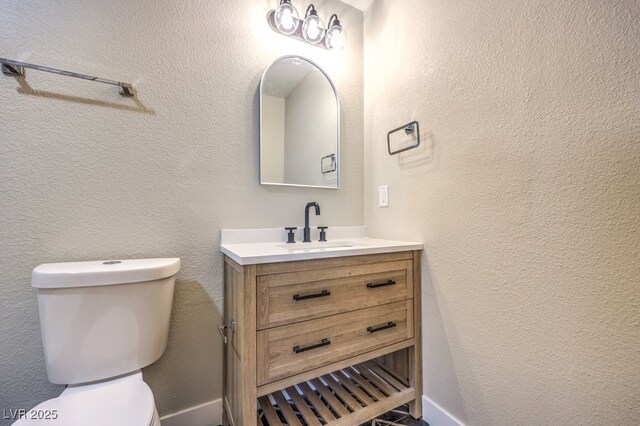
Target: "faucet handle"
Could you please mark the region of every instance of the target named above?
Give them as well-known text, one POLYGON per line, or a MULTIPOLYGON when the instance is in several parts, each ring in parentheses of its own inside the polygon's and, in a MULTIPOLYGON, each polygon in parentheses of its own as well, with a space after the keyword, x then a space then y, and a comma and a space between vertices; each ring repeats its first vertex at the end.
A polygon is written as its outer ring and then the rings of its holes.
POLYGON ((288 236, 287 234, 288 239, 287 243, 295 243, 295 239, 294 230, 298 229, 296 228, 298 227, 285 227, 284 229, 288 231, 288 236))
POLYGON ((328 226, 319 226, 316 228, 320 230, 320 236, 319 241, 323 242, 327 241, 326 238, 326 229, 328 229, 328 226))

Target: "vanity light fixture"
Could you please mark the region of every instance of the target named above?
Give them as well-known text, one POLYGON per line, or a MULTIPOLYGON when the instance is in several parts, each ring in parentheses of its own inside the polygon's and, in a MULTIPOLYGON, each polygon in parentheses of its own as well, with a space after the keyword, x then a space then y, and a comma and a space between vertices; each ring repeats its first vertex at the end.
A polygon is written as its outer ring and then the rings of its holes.
POLYGON ((329 50, 339 50, 343 49, 346 43, 346 33, 339 20, 337 14, 330 15, 328 30, 323 21, 319 16, 313 4, 308 5, 303 21, 300 19, 296 8, 292 5, 291 0, 279 0, 278 7, 274 10, 270 10, 267 15, 267 20, 271 28, 277 32, 307 43, 329 50))

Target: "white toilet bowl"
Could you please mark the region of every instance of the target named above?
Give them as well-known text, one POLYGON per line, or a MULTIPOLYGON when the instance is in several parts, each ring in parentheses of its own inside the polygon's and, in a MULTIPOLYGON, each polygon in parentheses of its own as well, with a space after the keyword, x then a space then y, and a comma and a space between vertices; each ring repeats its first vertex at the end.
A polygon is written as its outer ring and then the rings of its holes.
POLYGON ((159 418, 151 389, 143 380, 141 371, 116 379, 89 385, 67 387, 58 397, 45 401, 27 412, 25 418, 17 421, 14 426, 42 425, 63 426, 160 426, 159 418))
POLYGON ((41 265, 33 270, 32 284, 38 291, 38 302, 47 374, 50 382, 68 385, 60 396, 43 402, 27 412, 15 425, 114 426, 160 426, 152 391, 143 380, 140 369, 158 360, 166 347, 176 274, 180 268, 180 258, 163 259, 148 259, 118 260, 49 264, 41 265))

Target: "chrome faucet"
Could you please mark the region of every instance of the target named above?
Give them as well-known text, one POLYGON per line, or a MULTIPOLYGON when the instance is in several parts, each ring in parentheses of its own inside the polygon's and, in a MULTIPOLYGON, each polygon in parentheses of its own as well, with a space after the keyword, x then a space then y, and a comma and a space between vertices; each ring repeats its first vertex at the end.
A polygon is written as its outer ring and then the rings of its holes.
POLYGON ((318 203, 316 202, 310 202, 306 205, 305 210, 305 221, 303 233, 304 239, 303 237, 303 242, 311 242, 310 234, 309 219, 309 210, 311 207, 315 207, 315 213, 316 215, 320 215, 320 207, 318 203))

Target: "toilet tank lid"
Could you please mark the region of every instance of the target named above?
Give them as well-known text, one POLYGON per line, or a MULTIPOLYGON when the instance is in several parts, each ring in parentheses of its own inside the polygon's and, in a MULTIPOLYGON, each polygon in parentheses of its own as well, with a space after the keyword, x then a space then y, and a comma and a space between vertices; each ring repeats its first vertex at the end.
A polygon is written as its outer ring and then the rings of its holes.
POLYGON ((36 267, 32 274, 32 286, 36 288, 61 288, 101 286, 148 281, 166 278, 174 275, 179 271, 181 263, 179 258, 157 258, 152 259, 105 260, 101 261, 76 262, 43 264, 36 267))

